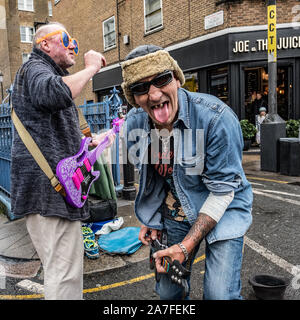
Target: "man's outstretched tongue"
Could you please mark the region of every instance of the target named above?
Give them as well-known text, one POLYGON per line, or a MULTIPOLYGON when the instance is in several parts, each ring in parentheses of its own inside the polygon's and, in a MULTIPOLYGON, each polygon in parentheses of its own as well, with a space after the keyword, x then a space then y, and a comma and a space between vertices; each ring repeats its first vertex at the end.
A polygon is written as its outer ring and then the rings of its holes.
POLYGON ((158 122, 163 123, 167 122, 169 118, 168 102, 167 104, 167 102, 163 104, 163 107, 156 108, 153 110, 155 118, 158 122))

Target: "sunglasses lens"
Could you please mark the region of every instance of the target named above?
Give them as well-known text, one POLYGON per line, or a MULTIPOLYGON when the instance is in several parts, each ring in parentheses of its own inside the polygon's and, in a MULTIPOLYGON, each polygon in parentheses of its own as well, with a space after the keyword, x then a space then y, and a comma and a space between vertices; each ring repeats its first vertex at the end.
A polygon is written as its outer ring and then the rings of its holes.
POLYGON ((70 40, 68 34, 64 32, 62 32, 62 41, 65 48, 68 48, 70 40))
POLYGON ((144 94, 148 92, 150 86, 148 82, 142 83, 143 82, 132 85, 130 89, 131 89, 132 94, 140 95, 144 94))
POLYGON ((76 55, 78 54, 79 50, 78 42, 74 39, 73 38, 72 42, 74 46, 75 46, 74 51, 76 55))
POLYGON ((164 86, 171 82, 173 78, 173 75, 171 71, 167 71, 166 73, 162 73, 152 80, 148 82, 144 82, 133 84, 130 88, 132 94, 139 95, 146 94, 149 90, 151 84, 152 84, 156 87, 159 88, 164 86))
POLYGON ((169 72, 165 74, 162 74, 158 76, 152 80, 153 84, 157 87, 161 87, 167 84, 172 81, 173 76, 171 72, 169 72))

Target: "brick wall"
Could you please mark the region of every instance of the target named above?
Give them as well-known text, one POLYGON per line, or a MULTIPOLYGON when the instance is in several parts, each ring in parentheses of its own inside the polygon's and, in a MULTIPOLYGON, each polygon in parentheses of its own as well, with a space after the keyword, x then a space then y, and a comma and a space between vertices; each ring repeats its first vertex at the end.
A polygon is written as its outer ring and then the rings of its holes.
POLYGON ((4 14, 3 8, 5 8, 5 20, 1 20, 3 25, 0 29, 0 69, 4 75, 4 90, 8 88, 13 81, 16 73, 22 63, 22 53, 30 53, 32 49, 32 43, 21 43, 20 34, 20 26, 34 27, 34 22, 44 22, 52 20, 48 15, 48 0, 34 0, 34 12, 24 11, 18 10, 17 0, 0 0, 0 8, 2 7, 0 14, 4 14))
MULTIPOLYGON (((261 0, 243 0, 233 3, 216 5, 216 0, 162 0, 163 6, 163 28, 157 32, 145 35, 144 18, 144 0, 118 0, 118 11, 115 0, 87 0, 83 1, 67 0, 61 0, 53 9, 53 19, 62 22, 79 41, 81 52, 77 59, 76 65, 72 71, 77 71, 84 68, 83 53, 91 49, 103 52, 109 65, 122 61, 129 52, 138 45, 149 43, 165 47, 187 40, 227 28, 244 26, 263 25, 267 24, 267 1, 261 0), (116 48, 104 51, 102 22, 113 15, 115 16, 117 32, 117 20, 119 24, 119 37, 116 48), (224 14, 224 24, 207 30, 204 29, 204 20, 205 16, 223 10, 224 14), (129 35, 130 41, 128 45, 123 44, 123 35, 129 35)), ((291 23, 294 16, 292 9, 295 5, 300 5, 299 1, 293 0, 277 0, 277 23, 291 23)), ((90 82, 76 103, 82 103, 84 99, 97 99, 92 92, 92 83, 90 82)))

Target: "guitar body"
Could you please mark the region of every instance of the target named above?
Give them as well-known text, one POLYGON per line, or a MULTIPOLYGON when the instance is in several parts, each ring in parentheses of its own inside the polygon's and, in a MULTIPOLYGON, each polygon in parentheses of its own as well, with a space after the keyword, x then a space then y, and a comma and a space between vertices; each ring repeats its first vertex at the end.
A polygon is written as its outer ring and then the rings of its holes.
POLYGON ((60 182, 65 189, 66 197, 66 201, 72 206, 77 208, 81 208, 85 204, 90 188, 94 181, 98 179, 100 175, 100 171, 92 171, 92 166, 89 161, 89 157, 91 153, 88 149, 89 143, 93 140, 89 137, 86 137, 82 140, 79 152, 75 155, 64 159, 59 162, 56 168, 56 174, 60 182))
POLYGON ((120 131, 120 126, 124 121, 124 119, 115 118, 113 121, 113 127, 108 135, 105 136, 103 140, 99 143, 95 149, 89 151, 88 148, 92 140, 89 136, 82 139, 79 152, 75 155, 64 159, 59 162, 56 168, 56 174, 58 179, 65 190, 66 200, 70 205, 77 208, 81 208, 86 202, 91 185, 100 177, 100 171, 92 171, 92 167, 106 147, 109 145, 109 135, 116 134, 120 131))

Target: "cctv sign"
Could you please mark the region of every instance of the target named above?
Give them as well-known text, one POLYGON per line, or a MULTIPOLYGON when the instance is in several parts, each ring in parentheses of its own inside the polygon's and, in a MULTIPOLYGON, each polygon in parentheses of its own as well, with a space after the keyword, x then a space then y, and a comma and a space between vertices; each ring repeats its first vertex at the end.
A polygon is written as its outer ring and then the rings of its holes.
POLYGON ((276 62, 277 60, 277 44, 276 25, 276 5, 274 0, 274 4, 268 5, 268 62, 276 62))

